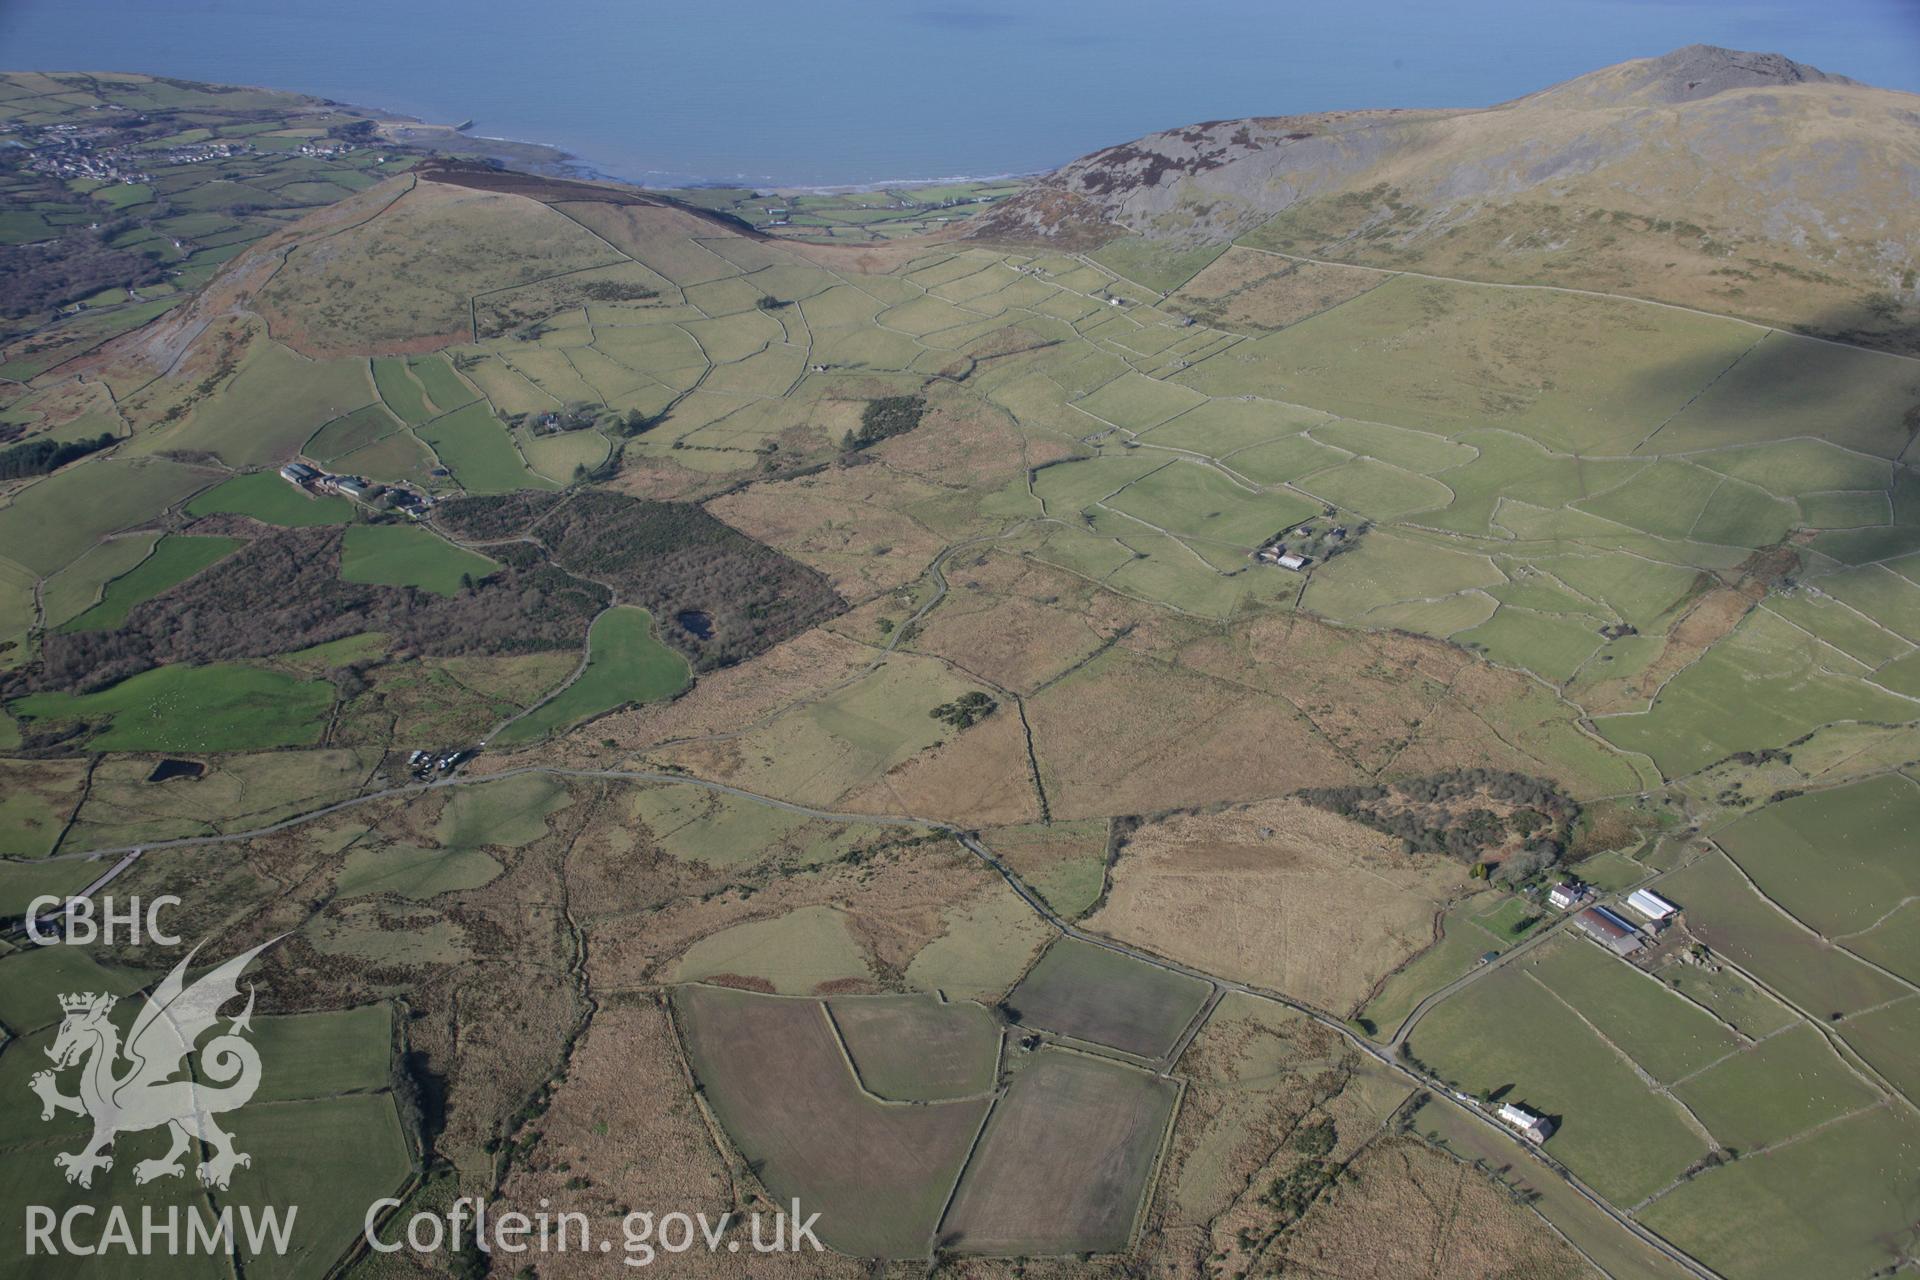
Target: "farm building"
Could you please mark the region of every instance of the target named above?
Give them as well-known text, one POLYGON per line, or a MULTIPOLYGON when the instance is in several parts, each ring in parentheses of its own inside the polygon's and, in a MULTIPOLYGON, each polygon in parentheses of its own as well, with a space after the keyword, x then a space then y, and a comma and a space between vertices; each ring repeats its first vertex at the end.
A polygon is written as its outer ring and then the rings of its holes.
POLYGON ((1257 555, 1260 560, 1297 572, 1303 571, 1310 562, 1310 558, 1296 552, 1289 551, 1284 545, 1276 543, 1260 549, 1257 555))
POLYGON ((1499 1106, 1497 1114, 1502 1121, 1536 1144, 1544 1142, 1551 1134, 1554 1126, 1551 1120, 1518 1105, 1504 1103, 1499 1106))
POLYGON ((316 480, 320 474, 315 468, 303 463, 294 462, 281 467, 279 474, 291 484, 302 486, 316 480))
POLYGON ((1591 897, 1591 890, 1586 886, 1577 882, 1562 882, 1554 885, 1549 889, 1548 898, 1550 906, 1557 910, 1563 910, 1579 904, 1591 897))
POLYGON ((1654 892, 1645 888, 1636 890, 1626 898, 1626 905, 1637 914, 1654 923, 1664 923, 1679 910, 1677 906, 1654 892))
POLYGON ((1575 923, 1589 936, 1622 957, 1631 955, 1643 945, 1639 932, 1622 917, 1605 907, 1598 906, 1585 909, 1575 917, 1575 923))
POLYGON ((337 480, 335 487, 340 494, 357 501, 364 500, 370 492, 370 487, 366 482, 353 477, 342 477, 337 480))

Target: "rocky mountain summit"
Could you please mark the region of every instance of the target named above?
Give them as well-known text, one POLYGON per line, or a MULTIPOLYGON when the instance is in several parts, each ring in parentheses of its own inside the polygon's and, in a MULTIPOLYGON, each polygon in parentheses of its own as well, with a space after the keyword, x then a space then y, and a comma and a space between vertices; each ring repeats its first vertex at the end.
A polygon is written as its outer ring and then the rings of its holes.
POLYGON ((1863 85, 1783 57, 1699 45, 1606 68, 1487 109, 1355 111, 1203 122, 1105 148, 1061 167, 994 212, 976 235, 1083 247, 1126 236, 1180 250, 1232 241, 1317 259, 1515 282, 1551 283, 1618 291, 1743 314, 1904 349, 1920 341, 1920 97, 1863 85))
POLYGON ((1563 105, 1609 106, 1672 104, 1703 99, 1735 89, 1809 83, 1855 85, 1859 82, 1771 53, 1745 52, 1696 43, 1655 58, 1636 60, 1594 72, 1517 100, 1521 102, 1551 100, 1563 105))

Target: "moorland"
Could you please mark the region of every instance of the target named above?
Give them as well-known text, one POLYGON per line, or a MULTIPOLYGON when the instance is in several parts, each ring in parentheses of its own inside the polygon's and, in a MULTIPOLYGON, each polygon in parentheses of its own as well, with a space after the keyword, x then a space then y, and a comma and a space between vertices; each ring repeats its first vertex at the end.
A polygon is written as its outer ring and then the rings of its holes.
MULTIPOLYGON (((258 962, 262 1054, 278 1094, 240 1132, 304 1205, 299 1254, 223 1263, 260 1276, 487 1274, 485 1257, 374 1255, 355 1244, 365 1204, 391 1194, 408 1214, 476 1194, 500 1211, 564 1202, 600 1218, 808 1203, 832 1252, 776 1264, 808 1274, 1866 1277, 1908 1264, 1920 1202, 1920 966, 1906 835, 1920 817, 1919 227, 1896 178, 1920 172, 1903 96, 1764 56, 1696 49, 1609 69, 1481 113, 1347 113, 1200 125, 1101 152, 1028 185, 856 195, 646 192, 410 150, 383 119, 303 98, 132 76, 0 76, 10 294, 0 404, 0 1069, 18 1098, 69 990, 146 991, 176 958, 152 946, 30 947, 16 925, 39 894, 177 894, 179 931, 219 957, 281 938, 258 962), (1678 908, 1628 956, 1600 944, 1550 888, 1571 881, 1610 905, 1648 888, 1678 908), (1543 1142, 1500 1119, 1503 1102, 1551 1121, 1543 1142)), ((77 1198, 50 1160, 77 1124, 4 1109, 9 1201, 77 1198)), ((540 1258, 541 1277, 594 1270, 578 1256, 540 1258)))

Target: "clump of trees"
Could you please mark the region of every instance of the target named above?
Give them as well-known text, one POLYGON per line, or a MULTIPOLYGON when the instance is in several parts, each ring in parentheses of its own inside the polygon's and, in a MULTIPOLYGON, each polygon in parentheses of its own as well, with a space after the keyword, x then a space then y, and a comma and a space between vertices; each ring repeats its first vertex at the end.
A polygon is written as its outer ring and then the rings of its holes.
POLYGON ((605 280, 579 282, 573 286, 572 292, 587 301, 606 302, 645 301, 659 297, 657 290, 636 283, 605 280))
POLYGON ((586 401, 574 401, 551 413, 529 413, 520 415, 520 421, 536 433, 551 432, 567 432, 589 429, 595 426, 602 416, 602 407, 586 401))
POLYGON ((637 409, 629 409, 625 415, 611 420, 610 427, 615 433, 623 438, 632 438, 652 429, 664 420, 665 414, 645 414, 637 409))
POLYGON ((342 529, 283 530, 261 537, 204 572, 130 611, 124 626, 114 631, 49 632, 43 637, 41 663, 11 677, 9 694, 38 689, 82 690, 102 687, 157 666, 176 663, 196 664, 271 656, 370 631, 389 635, 394 652, 441 656, 498 655, 578 649, 591 618, 608 603, 608 592, 549 563, 537 547, 525 544, 495 549, 501 567, 452 599, 412 588, 345 582, 338 575, 342 529))
POLYGON ((1557 863, 1566 850, 1580 806, 1548 780, 1512 772, 1479 768, 1448 771, 1384 784, 1308 789, 1295 793, 1299 799, 1400 839, 1408 853, 1439 853, 1476 864, 1491 852, 1512 848, 1500 866, 1502 879, 1524 879, 1557 863), (1488 801, 1500 804, 1500 812, 1488 807, 1488 801))
POLYGON ((743 661, 845 610, 846 606, 824 576, 727 525, 696 504, 642 499, 591 489, 569 495, 533 492, 449 500, 436 509, 437 518, 460 536, 475 540, 509 538, 531 529, 561 569, 617 590, 621 598, 644 606, 657 618, 666 639, 689 656, 697 670, 709 670, 743 661), (712 635, 698 636, 677 621, 682 612, 708 615, 712 635))
POLYGON ((110 241, 138 224, 128 218, 116 218, 102 223, 99 230, 74 227, 51 239, 23 245, 0 246, 0 316, 16 320, 75 302, 114 286, 139 287, 159 282, 166 275, 163 263, 153 254, 113 248, 110 241))
POLYGON ((1292 1223, 1302 1216, 1338 1176, 1339 1167, 1319 1159, 1306 1159, 1272 1181, 1259 1197, 1260 1202, 1275 1212, 1282 1226, 1292 1223))
POLYGON ((930 716, 960 730, 969 728, 992 714, 997 708, 997 702, 989 695, 981 691, 971 691, 954 700, 935 707, 929 712, 930 716))
POLYGON ((1296 1152, 1310 1159, 1322 1158, 1332 1153, 1337 1141, 1337 1133, 1334 1122, 1326 1117, 1313 1123, 1301 1126, 1293 1135, 1291 1144, 1296 1152))
POLYGON ((846 452, 855 452, 892 437, 914 430, 920 423, 926 410, 926 401, 916 394, 881 398, 869 401, 863 410, 861 426, 843 436, 842 449, 846 452))
POLYGON ((112 433, 103 433, 94 437, 66 442, 37 439, 0 450, 0 481, 48 473, 74 460, 110 446, 115 441, 112 433))

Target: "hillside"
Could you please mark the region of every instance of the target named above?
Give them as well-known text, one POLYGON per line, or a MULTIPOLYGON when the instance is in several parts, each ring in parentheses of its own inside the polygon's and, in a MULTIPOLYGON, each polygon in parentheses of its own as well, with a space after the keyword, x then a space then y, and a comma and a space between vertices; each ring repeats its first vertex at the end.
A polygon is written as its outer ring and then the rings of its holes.
POLYGON ((1208 122, 1144 137, 1076 159, 998 209, 979 234, 991 238, 1091 244, 1135 236, 1164 253, 1228 243, 1371 267, 1612 291, 1731 313, 1896 350, 1920 347, 1920 232, 1907 214, 1920 186, 1920 98, 1864 85, 1775 55, 1693 46, 1660 57, 1619 64, 1485 110, 1366 111, 1208 122))
MULTIPOLYGON (((1824 316, 1863 291, 1866 268, 1791 226, 1883 223, 1884 261, 1904 263, 1918 220, 1885 191, 1908 133, 1888 95, 1776 58, 1687 49, 1476 112, 1386 112, 1201 126, 1101 153, 1036 186, 976 238, 935 210, 1002 208, 954 185, 868 211, 531 175, 461 161, 302 156, 346 194, 207 235, 242 235, 144 321, 115 321, 0 377, 0 925, 46 894, 173 895, 179 932, 211 959, 259 947, 263 1071, 282 1099, 240 1121, 259 1168, 234 1171, 236 1198, 289 1169, 304 1211, 287 1280, 385 1280, 401 1262, 360 1243, 368 1202, 461 1189, 497 1219, 563 1205, 617 1223, 628 1205, 818 1206, 825 1255, 804 1274, 1198 1280, 1267 1276, 1865 1280, 1907 1267, 1920 1237, 1920 872, 1920 360, 1715 313, 1824 316), (1859 135, 1853 194, 1802 206, 1759 185, 1859 135)), ((109 945, 60 965, 0 937, 0 1073, 38 1066, 64 992, 158 982, 156 948, 109 945)), ((0 1132, 22 1195, 72 1197, 51 1152, 87 1140, 82 1116, 0 1132)), ((152 225, 179 231, 198 186, 178 175, 152 225)), ((162 1136, 127 1133, 115 1158, 134 1170, 162 1136)), ((265 147, 222 159, 272 180, 265 147)), ((467 1274, 445 1250, 406 1274, 467 1274)))

